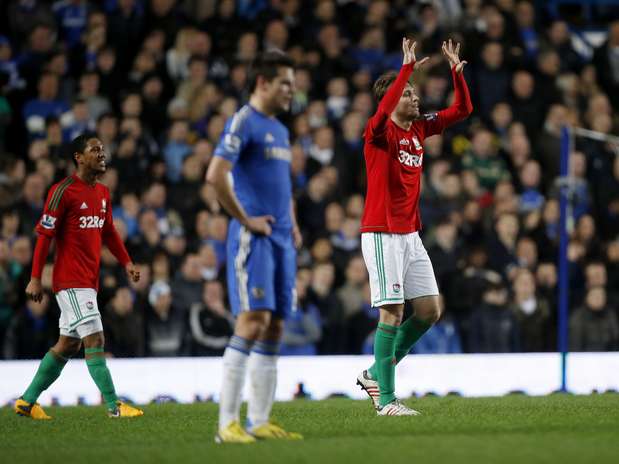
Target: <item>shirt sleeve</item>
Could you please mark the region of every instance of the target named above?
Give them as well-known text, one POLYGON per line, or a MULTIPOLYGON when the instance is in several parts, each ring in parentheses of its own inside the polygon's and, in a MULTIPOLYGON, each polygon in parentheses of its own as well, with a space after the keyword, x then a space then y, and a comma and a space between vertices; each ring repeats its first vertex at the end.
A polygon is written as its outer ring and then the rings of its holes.
POLYGON ((369 120, 364 135, 366 141, 375 141, 384 137, 387 129, 387 123, 392 113, 395 109, 401 97, 405 87, 414 69, 414 62, 402 66, 396 80, 392 83, 380 102, 376 112, 369 120))
POLYGON ((55 185, 49 190, 43 213, 35 228, 36 233, 47 237, 53 239, 64 218, 66 206, 66 190, 73 181, 66 180, 55 185))
POLYGON ((33 258, 31 274, 31 278, 41 279, 43 269, 46 262, 50 247, 51 243, 51 238, 44 234, 40 234, 37 240, 35 248, 33 254, 33 258))
POLYGON ((472 112, 473 108, 468 87, 465 80, 463 73, 457 73, 454 66, 452 69, 452 77, 454 86, 455 94, 454 102, 447 108, 436 113, 423 114, 422 119, 424 127, 424 132, 426 137, 441 133, 449 126, 468 117, 472 112))
POLYGON ((246 107, 238 112, 227 122, 213 156, 219 156, 235 164, 238 160, 241 154, 247 145, 250 137, 248 118, 248 108, 246 107))

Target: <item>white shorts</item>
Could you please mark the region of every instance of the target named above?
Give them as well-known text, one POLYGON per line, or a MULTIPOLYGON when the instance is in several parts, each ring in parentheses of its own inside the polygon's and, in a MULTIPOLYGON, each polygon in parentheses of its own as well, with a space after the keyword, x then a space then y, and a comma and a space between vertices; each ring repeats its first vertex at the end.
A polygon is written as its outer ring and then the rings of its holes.
POLYGON ((378 233, 368 232, 362 234, 362 252, 369 275, 372 306, 377 307, 389 304, 396 304, 423 296, 438 295, 439 291, 432 265, 426 250, 417 232, 406 234, 378 233))
POLYGON ((55 295, 61 312, 59 321, 60 335, 81 339, 91 334, 103 331, 102 323, 97 303, 97 293, 95 289, 89 288, 75 288, 62 290, 55 295))

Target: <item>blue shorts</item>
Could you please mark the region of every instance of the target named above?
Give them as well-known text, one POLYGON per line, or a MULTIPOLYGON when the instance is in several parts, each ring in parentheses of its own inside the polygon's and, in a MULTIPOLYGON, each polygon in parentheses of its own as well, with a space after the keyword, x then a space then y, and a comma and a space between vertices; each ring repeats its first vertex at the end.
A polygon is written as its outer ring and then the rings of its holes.
POLYGON ((257 235, 252 233, 234 219, 229 226, 227 245, 227 279, 229 298, 233 315, 238 316, 242 311, 267 310, 272 312, 274 317, 283 318, 292 310, 295 285, 296 265, 296 251, 293 244, 291 231, 273 231, 272 236, 257 235))

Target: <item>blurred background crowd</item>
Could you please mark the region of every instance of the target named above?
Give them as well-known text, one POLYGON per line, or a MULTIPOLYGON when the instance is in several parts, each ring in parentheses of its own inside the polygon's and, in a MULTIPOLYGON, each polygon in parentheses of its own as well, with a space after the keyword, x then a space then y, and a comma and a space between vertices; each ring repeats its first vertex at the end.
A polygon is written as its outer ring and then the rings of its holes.
MULTIPOLYGON (((286 321, 283 354, 369 354, 378 312, 370 307, 367 271, 361 256, 359 228, 366 186, 362 135, 367 118, 375 109, 370 87, 379 73, 401 66, 401 37, 406 34, 418 40, 418 57, 430 56, 430 62, 413 76, 424 112, 448 107, 453 94, 449 68, 439 49, 444 39, 458 40, 475 109, 471 118, 426 141, 422 198, 423 239, 433 263, 446 308, 443 318, 414 349, 418 353, 555 351, 556 347, 557 253, 559 230, 558 178, 561 125, 568 124, 607 134, 616 133, 619 98, 619 7, 508 0, 363 1, 237 0, 65 0, 61 1, 7 0, 0 7, 0 358, 40 358, 57 338, 59 309, 51 292, 52 255, 42 278, 49 292, 40 304, 25 300, 37 223, 50 185, 74 171, 66 143, 87 129, 96 132, 106 147, 110 162, 103 182, 111 189, 115 222, 143 278, 130 284, 108 250, 103 251, 99 302, 110 356, 221 355, 233 328, 225 286, 225 247, 228 219, 203 177, 226 121, 247 99, 247 66, 260 50, 283 49, 298 63, 292 112, 281 117, 290 129, 293 157, 291 166, 298 216, 305 243, 298 256, 297 309, 286 321)), ((569 256, 570 302, 570 349, 580 351, 619 350, 619 148, 606 141, 576 138, 570 166, 574 189, 571 200, 569 256)))

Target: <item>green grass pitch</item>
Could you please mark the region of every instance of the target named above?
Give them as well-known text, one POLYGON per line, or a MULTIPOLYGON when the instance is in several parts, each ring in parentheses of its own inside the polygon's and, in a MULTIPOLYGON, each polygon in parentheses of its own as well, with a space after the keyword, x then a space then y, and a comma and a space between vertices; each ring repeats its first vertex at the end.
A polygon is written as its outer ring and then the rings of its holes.
POLYGON ((475 463, 560 463, 619 463, 619 394, 608 394, 587 396, 555 395, 543 397, 510 396, 499 398, 430 397, 405 401, 424 413, 419 417, 376 417, 369 402, 338 399, 323 401, 300 401, 275 404, 273 416, 288 429, 303 433, 306 439, 301 442, 264 441, 251 445, 216 445, 213 441, 218 407, 214 404, 177 405, 171 404, 145 406, 145 417, 131 420, 112 420, 105 416, 103 407, 78 407, 46 408, 54 420, 37 422, 15 416, 9 408, 0 408, 0 460, 1 464, 18 463, 132 463, 284 463, 288 464, 307 463, 319 464, 334 463, 475 463))

